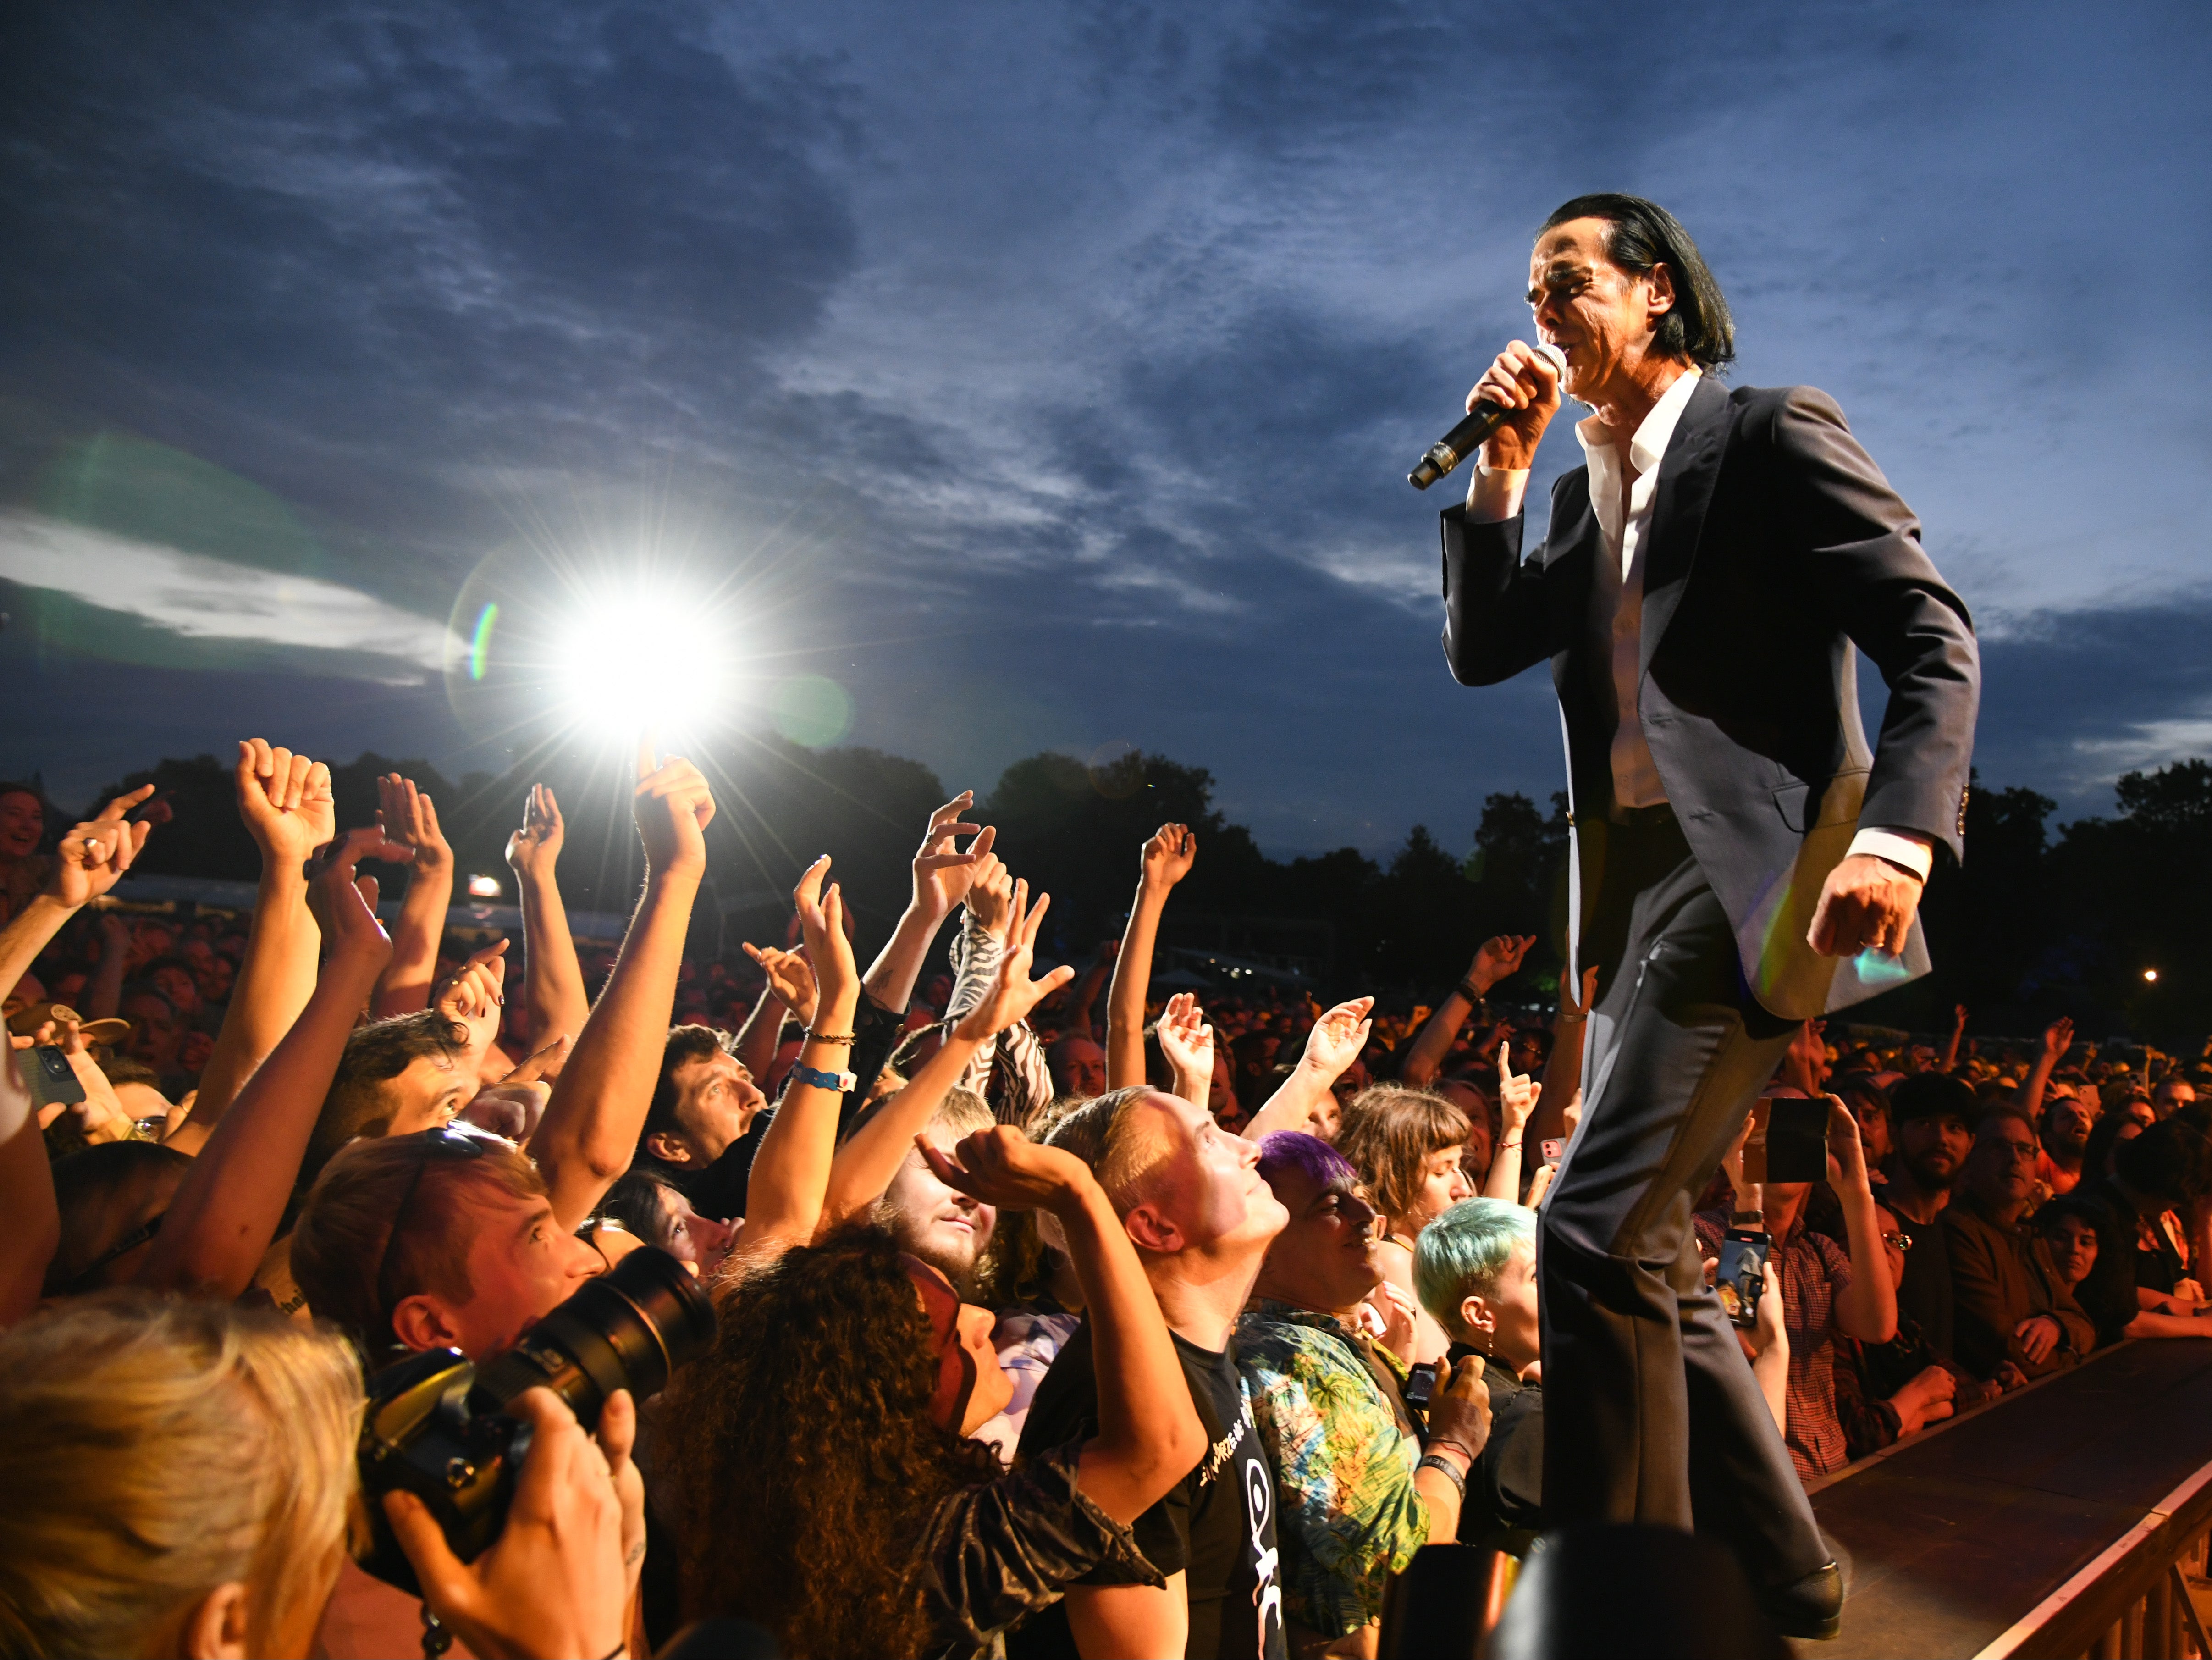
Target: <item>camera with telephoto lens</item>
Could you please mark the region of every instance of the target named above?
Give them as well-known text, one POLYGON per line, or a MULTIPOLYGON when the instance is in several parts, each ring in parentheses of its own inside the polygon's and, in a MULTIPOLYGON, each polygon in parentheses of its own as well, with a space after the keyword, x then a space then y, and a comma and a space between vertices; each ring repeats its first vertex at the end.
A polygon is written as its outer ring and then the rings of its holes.
POLYGON ((456 1557, 471 1562, 501 1534, 531 1438, 529 1426, 507 1413, 513 1402, 529 1388, 547 1387, 566 1402, 586 1432, 594 1430, 607 1398, 623 1389, 641 1402, 661 1390, 676 1368, 704 1353, 715 1335, 716 1315, 706 1290, 678 1260, 657 1249, 640 1247, 539 1320, 514 1348, 477 1365, 452 1348, 425 1351, 371 1377, 357 1462, 374 1545, 360 1564, 367 1572, 411 1594, 420 1594, 416 1575, 383 1513, 381 1497, 392 1490, 412 1493, 430 1509, 456 1557))

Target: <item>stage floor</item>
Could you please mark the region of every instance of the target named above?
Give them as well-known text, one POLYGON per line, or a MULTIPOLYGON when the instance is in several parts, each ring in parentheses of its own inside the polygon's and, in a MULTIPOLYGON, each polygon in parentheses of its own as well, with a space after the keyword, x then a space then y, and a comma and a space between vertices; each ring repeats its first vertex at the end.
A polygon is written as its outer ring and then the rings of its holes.
POLYGON ((1799 1655, 1845 1660, 1861 1657, 1976 1656, 2010 1632, 2027 1652, 2045 1646, 2014 1627, 2035 1614, 2103 1554, 2160 1526, 2181 1491, 2212 1480, 2212 1340, 2127 1342, 2084 1364, 1838 1472, 1813 1493, 1820 1523, 1850 1553, 1854 1572, 1839 1639, 1795 1645, 1799 1655))

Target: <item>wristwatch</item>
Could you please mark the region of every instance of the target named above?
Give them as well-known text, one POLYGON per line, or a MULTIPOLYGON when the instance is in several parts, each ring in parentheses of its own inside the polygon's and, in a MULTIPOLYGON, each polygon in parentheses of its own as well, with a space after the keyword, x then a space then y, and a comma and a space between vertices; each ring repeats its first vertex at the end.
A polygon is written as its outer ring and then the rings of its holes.
POLYGON ((840 1093, 849 1093, 857 1087, 857 1076, 850 1070, 834 1073, 808 1067, 803 1063, 796 1063, 792 1067, 790 1076, 798 1082, 817 1088, 840 1093))

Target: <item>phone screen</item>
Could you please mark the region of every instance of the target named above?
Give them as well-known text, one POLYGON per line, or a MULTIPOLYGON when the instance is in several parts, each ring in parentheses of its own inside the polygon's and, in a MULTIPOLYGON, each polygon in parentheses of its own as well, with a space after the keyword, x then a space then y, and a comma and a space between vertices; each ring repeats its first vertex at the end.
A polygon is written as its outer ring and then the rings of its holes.
POLYGON ((1764 1290, 1765 1268, 1771 1251, 1771 1236, 1764 1232, 1731 1231, 1723 1237, 1714 1286, 1724 1312, 1735 1325, 1748 1330, 1757 1325, 1759 1299, 1764 1290))
POLYGON ((1774 1098, 1771 1102, 1765 1139, 1767 1181, 1774 1183, 1807 1183, 1821 1181, 1826 1175, 1826 1139, 1830 1105, 1825 1098, 1774 1098))

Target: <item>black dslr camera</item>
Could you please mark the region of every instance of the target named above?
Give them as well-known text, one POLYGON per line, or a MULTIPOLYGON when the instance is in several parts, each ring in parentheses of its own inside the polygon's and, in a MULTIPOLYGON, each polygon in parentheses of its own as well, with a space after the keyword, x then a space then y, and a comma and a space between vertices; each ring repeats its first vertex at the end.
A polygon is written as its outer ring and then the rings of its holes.
POLYGON ((500 1535, 530 1440, 528 1426, 505 1413, 509 1404, 531 1387, 549 1387, 566 1402, 586 1431, 593 1429, 607 1397, 626 1388, 641 1402, 661 1390, 675 1369, 702 1354, 713 1342, 717 1320, 708 1292, 682 1264, 663 1250, 641 1247, 584 1286, 535 1325, 515 1348, 477 1365, 452 1348, 424 1352, 371 1377, 357 1462, 374 1547, 360 1564, 367 1572, 411 1594, 420 1594, 414 1572, 385 1518, 380 1497, 392 1490, 412 1493, 429 1507, 457 1557, 471 1561, 500 1535))

